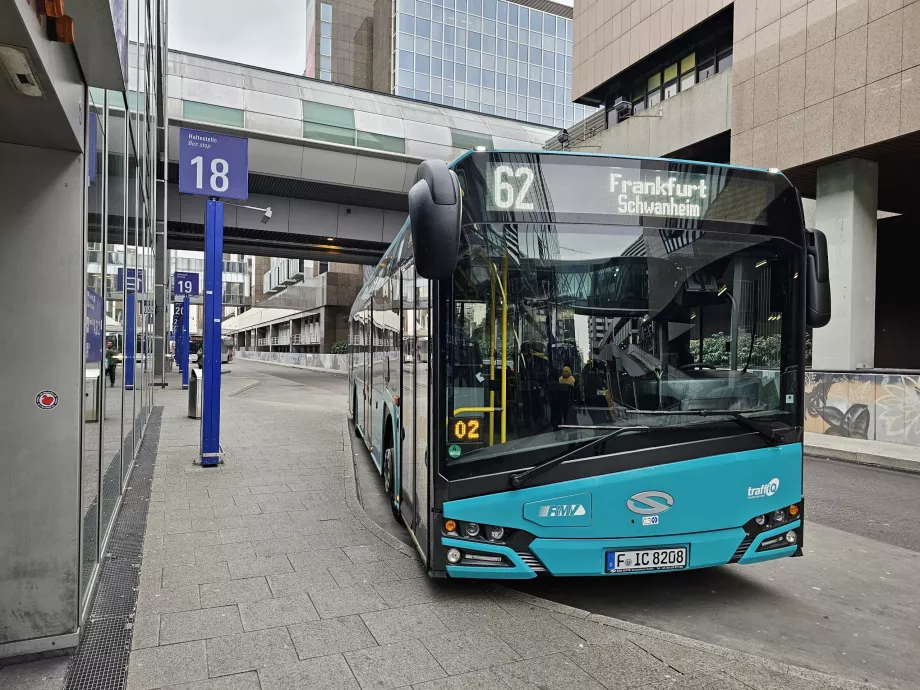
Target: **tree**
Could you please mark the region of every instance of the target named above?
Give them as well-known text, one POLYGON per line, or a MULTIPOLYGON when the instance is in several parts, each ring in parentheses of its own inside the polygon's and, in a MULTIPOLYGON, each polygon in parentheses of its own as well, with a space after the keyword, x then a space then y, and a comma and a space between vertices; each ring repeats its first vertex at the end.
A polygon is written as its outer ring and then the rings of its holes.
POLYGON ((347 354, 347 341, 343 340, 341 341, 337 341, 333 343, 330 350, 331 354, 347 354))

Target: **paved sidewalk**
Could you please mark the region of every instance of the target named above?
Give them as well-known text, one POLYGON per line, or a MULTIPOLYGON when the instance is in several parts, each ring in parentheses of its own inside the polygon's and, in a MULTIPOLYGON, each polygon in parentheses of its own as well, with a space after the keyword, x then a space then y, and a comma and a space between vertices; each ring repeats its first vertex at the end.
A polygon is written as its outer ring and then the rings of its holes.
POLYGON ((887 468, 920 473, 920 447, 872 440, 855 439, 821 434, 812 432, 805 432, 805 454, 814 456, 887 468))
POLYGON ((273 376, 246 372, 259 386, 229 386, 223 401, 222 440, 227 454, 222 468, 196 468, 198 422, 186 418, 186 396, 172 386, 158 394, 158 404, 165 405, 144 552, 128 680, 129 690, 292 690, 296 688, 412 688, 430 690, 497 688, 659 689, 664 688, 732 690, 858 688, 866 686, 584 612, 484 584, 429 580, 409 550, 372 523, 357 503, 344 403, 323 392, 273 376))

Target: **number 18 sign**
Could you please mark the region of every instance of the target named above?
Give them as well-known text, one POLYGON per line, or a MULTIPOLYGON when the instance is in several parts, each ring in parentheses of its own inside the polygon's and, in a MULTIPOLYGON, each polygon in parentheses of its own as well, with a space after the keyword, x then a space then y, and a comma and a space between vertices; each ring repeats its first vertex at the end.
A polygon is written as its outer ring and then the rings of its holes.
POLYGON ((210 132, 180 128, 179 137, 179 189, 180 193, 244 200, 248 199, 248 139, 210 132))

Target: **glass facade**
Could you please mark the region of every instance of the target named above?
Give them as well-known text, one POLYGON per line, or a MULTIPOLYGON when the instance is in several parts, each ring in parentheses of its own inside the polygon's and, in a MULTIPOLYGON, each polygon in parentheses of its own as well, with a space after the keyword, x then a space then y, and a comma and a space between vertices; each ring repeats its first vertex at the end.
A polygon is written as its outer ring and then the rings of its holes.
POLYGON ((392 60, 394 92, 398 95, 561 128, 582 120, 593 112, 594 108, 572 103, 571 95, 573 23, 570 19, 502 0, 398 0, 394 3, 392 60))
POLYGON ((82 616, 86 614, 112 527, 153 407, 153 336, 154 332, 156 161, 163 142, 158 142, 158 107, 164 96, 158 93, 157 65, 163 63, 165 2, 158 0, 128 0, 128 47, 125 90, 106 90, 88 85, 86 101, 87 200, 86 213, 87 243, 85 257, 86 295, 86 324, 84 367, 85 390, 81 476, 80 603, 82 616))

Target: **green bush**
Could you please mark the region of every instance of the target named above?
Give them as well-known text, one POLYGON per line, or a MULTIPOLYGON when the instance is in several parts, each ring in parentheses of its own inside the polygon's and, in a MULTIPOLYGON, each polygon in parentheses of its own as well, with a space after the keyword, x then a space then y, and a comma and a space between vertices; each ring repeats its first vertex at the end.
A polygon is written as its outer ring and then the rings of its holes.
POLYGON ((347 354, 347 341, 343 340, 334 342, 331 347, 331 354, 347 354))

